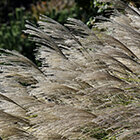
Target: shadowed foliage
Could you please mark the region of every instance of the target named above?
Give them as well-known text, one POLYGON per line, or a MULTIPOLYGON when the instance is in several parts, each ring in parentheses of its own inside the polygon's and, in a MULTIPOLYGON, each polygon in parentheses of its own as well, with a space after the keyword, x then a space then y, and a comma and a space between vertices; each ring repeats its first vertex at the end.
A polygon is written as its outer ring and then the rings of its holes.
POLYGON ((125 12, 123 14, 116 11, 109 19, 101 17, 97 17, 101 22, 96 24, 92 30, 88 28, 85 24, 78 20, 72 18, 68 18, 67 22, 64 26, 53 20, 43 15, 40 15, 40 19, 38 23, 38 27, 27 21, 26 28, 24 32, 31 35, 30 39, 36 42, 36 44, 40 46, 36 55, 36 59, 42 61, 42 67, 39 68, 25 57, 16 52, 0 49, 0 123, 0 134, 2 139, 7 140, 59 140, 139 140, 140 138, 140 83, 140 11, 134 7, 121 2, 120 4, 125 8, 125 12))

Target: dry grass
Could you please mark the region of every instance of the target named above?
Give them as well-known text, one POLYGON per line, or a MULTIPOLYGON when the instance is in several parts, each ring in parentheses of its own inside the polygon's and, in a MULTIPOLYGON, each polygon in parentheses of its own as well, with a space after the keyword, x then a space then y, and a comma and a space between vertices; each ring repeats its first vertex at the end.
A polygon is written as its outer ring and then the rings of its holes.
POLYGON ((133 7, 127 6, 124 15, 117 13, 109 19, 103 19, 107 21, 96 24, 96 30, 91 30, 79 20, 69 18, 65 26, 63 26, 51 19, 42 15, 40 16, 39 27, 36 27, 28 22, 26 26, 28 28, 25 32, 32 35, 32 40, 42 45, 38 49, 37 59, 42 60, 42 67, 38 68, 29 60, 16 52, 12 52, 7 50, 0 50, 0 107, 0 135, 5 140, 30 140, 37 140, 35 139, 43 140, 140 140, 140 58, 140 11, 133 7), (99 32, 102 28, 106 30, 103 32, 99 32))

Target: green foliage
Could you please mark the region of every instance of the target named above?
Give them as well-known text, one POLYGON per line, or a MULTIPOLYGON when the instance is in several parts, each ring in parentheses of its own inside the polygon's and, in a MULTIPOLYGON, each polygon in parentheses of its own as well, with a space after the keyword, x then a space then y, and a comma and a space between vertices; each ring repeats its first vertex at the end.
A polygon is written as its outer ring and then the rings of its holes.
POLYGON ((105 138, 108 134, 108 132, 106 132, 106 130, 99 128, 94 128, 96 129, 91 128, 93 129, 87 128, 83 130, 83 133, 86 134, 88 133, 89 134, 91 138, 96 138, 97 140, 101 140, 105 138))
POLYGON ((94 16, 95 17, 99 15, 108 16, 106 12, 106 10, 110 10, 108 9, 112 10, 110 8, 110 3, 100 2, 99 2, 96 0, 88 0, 85 4, 85 1, 83 0, 75 0, 76 4, 77 2, 77 7, 79 7, 79 15, 78 15, 80 18, 81 19, 85 22, 88 22, 86 23, 90 26, 94 20, 94 16))
POLYGON ((62 24, 64 24, 66 21, 68 17, 74 18, 78 18, 79 11, 79 7, 78 7, 75 5, 69 9, 65 9, 60 11, 56 11, 54 8, 50 13, 48 12, 45 14, 49 17, 50 17, 55 20, 61 23, 62 24))
POLYGON ((6 13, 10 13, 14 11, 15 11, 16 8, 21 7, 29 8, 31 3, 35 3, 36 0, 25 0, 27 1, 22 0, 18 1, 20 0, 13 0, 15 1, 11 0, 0 0, 0 23, 1 21, 0 25, 1 23, 5 23, 8 19, 8 14, 6 13))
POLYGON ((20 52, 29 58, 33 60, 34 58, 34 57, 32 53, 34 47, 33 43, 30 42, 22 31, 25 27, 25 20, 30 19, 31 16, 30 13, 25 12, 23 8, 16 8, 15 11, 15 13, 10 13, 8 14, 9 22, 7 23, 3 23, 0 28, 0 48, 2 48, 12 50, 16 50, 20 52))
POLYGON ((64 22, 65 24, 66 19, 69 17, 71 17, 79 19, 86 23, 86 21, 89 26, 90 26, 94 20, 94 16, 95 17, 99 15, 108 16, 108 11, 106 14, 106 10, 111 10, 110 5, 111 4, 103 2, 99 2, 96 0, 89 0, 85 2, 84 0, 75 0, 75 2, 72 7, 68 8, 70 7, 64 7, 66 8, 59 10, 55 10, 57 9, 53 8, 53 6, 51 11, 47 10, 46 9, 46 13, 43 13, 50 17, 59 22, 63 24, 64 22))
POLYGON ((116 137, 117 136, 108 136, 102 139, 103 140, 117 140, 116 137))

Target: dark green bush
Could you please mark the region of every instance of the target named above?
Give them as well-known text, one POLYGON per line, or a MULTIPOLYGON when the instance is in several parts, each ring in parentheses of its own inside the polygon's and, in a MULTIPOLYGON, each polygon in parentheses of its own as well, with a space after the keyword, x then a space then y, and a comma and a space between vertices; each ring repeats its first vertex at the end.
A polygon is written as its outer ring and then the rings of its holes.
POLYGON ((30 42, 22 31, 25 27, 25 20, 30 19, 32 18, 30 13, 24 12, 26 11, 22 8, 16 8, 14 13, 9 13, 8 15, 9 21, 6 23, 1 24, 0 31, 0 48, 2 48, 12 50, 16 50, 20 52, 24 55, 33 60, 34 60, 34 56, 33 56, 32 52, 34 48, 34 45, 30 42))
POLYGON ((25 0, 27 1, 21 0, 0 0, 0 24, 3 23, 7 22, 9 17, 8 16, 9 13, 14 12, 16 8, 22 7, 26 7, 24 8, 28 9, 30 8, 30 4, 33 3, 34 3, 38 0, 25 0))
POLYGON ((96 0, 89 0, 85 2, 84 0, 75 0, 75 1, 74 5, 70 8, 67 8, 60 11, 56 11, 55 9, 52 9, 51 13, 50 10, 48 13, 48 10, 45 14, 50 17, 56 20, 61 23, 64 23, 68 17, 73 17, 81 20, 86 23, 87 21, 90 26, 90 23, 94 18, 95 17, 99 15, 107 16, 108 12, 105 11, 110 9, 110 4, 108 3, 103 2, 99 2, 96 0))
POLYGON ((79 10, 79 8, 75 5, 69 9, 65 9, 61 11, 56 11, 54 8, 50 13, 46 12, 46 14, 49 18, 50 17, 55 20, 61 23, 62 24, 64 24, 66 21, 68 17, 74 18, 78 18, 79 10))
POLYGON ((76 4, 79 9, 79 11, 78 18, 85 22, 86 23, 90 26, 91 26, 95 19, 95 17, 100 15, 108 17, 111 13, 109 12, 112 12, 112 9, 110 8, 111 4, 109 3, 102 2, 98 2, 98 0, 89 0, 85 2, 84 0, 75 0, 76 4))

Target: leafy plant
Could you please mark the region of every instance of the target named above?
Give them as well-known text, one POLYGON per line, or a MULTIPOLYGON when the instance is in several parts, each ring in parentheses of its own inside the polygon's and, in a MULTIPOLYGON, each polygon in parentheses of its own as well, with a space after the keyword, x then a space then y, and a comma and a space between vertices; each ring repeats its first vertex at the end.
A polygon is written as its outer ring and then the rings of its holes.
MULTIPOLYGON (((34 60, 34 58, 33 53, 32 53, 35 48, 33 44, 34 43, 29 42, 29 41, 25 35, 22 31, 24 28, 25 30, 25 20, 29 19, 30 21, 32 17, 30 13, 29 12, 25 12, 25 9, 23 8, 16 8, 14 13, 10 13, 8 14, 9 22, 1 24, 0 31, 0 48, 2 48, 12 50, 16 50, 18 51, 29 58, 33 60, 34 60)), ((32 20, 33 22, 33 19, 32 20)), ((35 19, 34 20, 35 22, 35 19)))
POLYGON ((91 23, 91 19, 95 19, 93 18, 99 15, 107 16, 111 15, 109 13, 113 11, 111 11, 106 13, 107 10, 111 10, 111 4, 106 2, 100 2, 97 0, 88 0, 85 4, 85 1, 83 0, 75 0, 75 1, 77 5, 78 8, 79 6, 79 15, 78 15, 80 18, 81 19, 85 22, 88 22, 89 27, 91 23))

